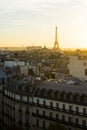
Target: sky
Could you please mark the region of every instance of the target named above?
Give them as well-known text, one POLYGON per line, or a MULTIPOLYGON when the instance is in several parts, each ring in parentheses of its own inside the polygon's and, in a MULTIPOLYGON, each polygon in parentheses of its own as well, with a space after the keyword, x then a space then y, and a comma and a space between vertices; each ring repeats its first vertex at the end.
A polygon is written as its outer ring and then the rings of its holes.
POLYGON ((60 48, 87 48, 87 0, 0 0, 0 46, 26 46, 33 46, 31 45, 40 46, 54 47, 55 35, 55 28, 57 25, 58 29, 58 41, 60 48))

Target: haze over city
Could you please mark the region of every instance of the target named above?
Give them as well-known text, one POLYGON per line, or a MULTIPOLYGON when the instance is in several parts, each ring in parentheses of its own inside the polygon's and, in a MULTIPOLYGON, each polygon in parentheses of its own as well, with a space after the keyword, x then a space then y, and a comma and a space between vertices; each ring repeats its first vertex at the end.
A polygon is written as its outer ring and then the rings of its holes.
POLYGON ((0 1, 0 37, 1 35, 0 42, 0 47, 3 46, 26 46, 39 45, 43 46, 45 45, 48 47, 53 47, 54 43, 55 33, 55 26, 59 27, 58 28, 58 39, 60 48, 87 48, 87 36, 86 38, 87 30, 87 1, 85 0, 14 0, 16 1, 8 0, 2 0, 4 1, 0 1))

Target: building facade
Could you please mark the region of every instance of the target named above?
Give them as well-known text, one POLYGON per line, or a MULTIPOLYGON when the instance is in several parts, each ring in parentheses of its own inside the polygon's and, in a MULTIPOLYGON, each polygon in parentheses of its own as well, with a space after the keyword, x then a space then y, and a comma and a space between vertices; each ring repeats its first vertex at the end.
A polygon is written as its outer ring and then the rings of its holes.
POLYGON ((64 126, 65 130, 86 130, 87 128, 87 102, 86 85, 83 86, 83 87, 80 85, 67 85, 53 81, 44 81, 35 86, 31 82, 31 84, 27 86, 27 83, 25 86, 21 85, 21 86, 13 84, 15 85, 12 86, 12 84, 3 86, 3 92, 2 111, 2 115, 3 113, 2 120, 4 124, 4 125, 9 126, 14 125, 23 127, 24 129, 37 130, 44 130, 49 128, 50 123, 59 123, 64 126), (80 90, 80 94, 79 92, 80 90))
POLYGON ((79 56, 70 56, 70 62, 68 67, 69 69, 69 74, 73 76, 78 78, 83 81, 87 80, 87 57, 81 56, 83 57, 79 56))

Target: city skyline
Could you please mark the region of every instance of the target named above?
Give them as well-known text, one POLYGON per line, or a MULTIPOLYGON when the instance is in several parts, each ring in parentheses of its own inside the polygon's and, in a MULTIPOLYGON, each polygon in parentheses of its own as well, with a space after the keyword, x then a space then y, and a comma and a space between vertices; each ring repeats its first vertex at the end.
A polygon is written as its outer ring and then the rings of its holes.
POLYGON ((87 24, 86 26, 87 18, 87 1, 85 0, 46 0, 17 0, 13 1, 9 0, 2 0, 4 1, 0 1, 0 18, 1 16, 0 23, 0 37, 1 35, 0 43, 0 47, 4 46, 8 47, 9 46, 32 46, 33 44, 37 46, 42 46, 46 45, 48 47, 52 47, 54 46, 55 34, 55 26, 59 27, 58 28, 58 39, 60 48, 87 48, 87 40, 86 36, 87 32, 87 24))

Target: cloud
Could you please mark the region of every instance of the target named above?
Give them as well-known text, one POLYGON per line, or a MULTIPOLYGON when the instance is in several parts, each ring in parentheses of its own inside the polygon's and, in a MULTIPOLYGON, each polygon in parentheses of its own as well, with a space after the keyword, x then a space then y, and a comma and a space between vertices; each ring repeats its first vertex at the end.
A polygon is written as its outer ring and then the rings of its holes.
POLYGON ((59 22, 69 22, 74 21, 78 22, 79 18, 78 17, 85 19, 87 13, 86 4, 87 4, 86 0, 13 0, 2 0, 4 1, 0 1, 0 24, 7 25, 7 23, 10 28, 10 24, 15 24, 15 22, 19 22, 15 25, 22 23, 23 24, 30 22, 29 21, 42 23, 45 22, 49 23, 49 19, 50 21, 50 23, 58 21, 59 22), (23 22, 20 22, 21 21, 23 22))

